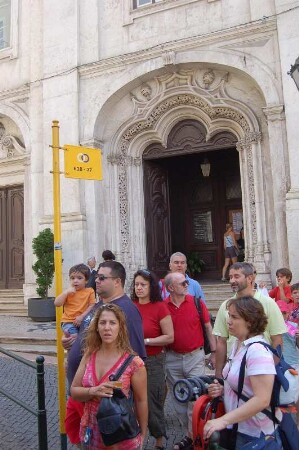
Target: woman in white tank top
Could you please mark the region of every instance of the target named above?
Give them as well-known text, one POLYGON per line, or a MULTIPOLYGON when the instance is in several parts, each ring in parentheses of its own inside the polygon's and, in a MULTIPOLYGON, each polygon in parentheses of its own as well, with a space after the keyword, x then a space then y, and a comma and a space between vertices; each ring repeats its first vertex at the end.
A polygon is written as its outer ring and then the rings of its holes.
POLYGON ((222 270, 222 276, 221 280, 226 282, 225 274, 231 260, 233 264, 237 262, 238 251, 238 247, 233 230, 232 224, 228 223, 226 225, 226 231, 224 234, 224 245, 225 259, 225 263, 222 270))

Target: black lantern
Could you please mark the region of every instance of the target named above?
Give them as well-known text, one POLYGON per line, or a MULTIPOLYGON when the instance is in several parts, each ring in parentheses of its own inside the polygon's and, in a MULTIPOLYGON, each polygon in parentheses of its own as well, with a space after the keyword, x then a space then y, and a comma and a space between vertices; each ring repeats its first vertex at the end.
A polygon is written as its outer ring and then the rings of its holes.
POLYGON ((299 90, 299 56, 296 60, 294 65, 292 65, 290 71, 288 73, 293 79, 295 83, 298 90, 299 90))

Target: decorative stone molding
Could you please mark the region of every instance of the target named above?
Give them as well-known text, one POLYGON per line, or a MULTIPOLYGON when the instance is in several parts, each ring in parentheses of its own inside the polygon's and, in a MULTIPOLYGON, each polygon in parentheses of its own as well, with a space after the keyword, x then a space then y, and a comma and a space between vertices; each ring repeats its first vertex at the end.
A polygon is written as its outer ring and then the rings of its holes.
POLYGON ((284 107, 284 105, 276 105, 274 106, 262 108, 263 111, 268 121, 280 121, 285 120, 284 107))
POLYGON ((164 66, 169 65, 174 65, 175 63, 175 53, 174 51, 171 51, 163 53, 162 57, 164 66))
POLYGON ((208 89, 213 82, 214 82, 215 78, 215 74, 213 70, 211 69, 207 70, 209 71, 204 72, 203 77, 202 77, 205 88, 206 89, 208 89))
POLYGON ((276 32, 277 26, 276 17, 268 18, 266 22, 259 21, 250 23, 212 33, 179 39, 174 42, 165 43, 157 45, 151 48, 147 48, 123 55, 107 58, 95 63, 89 63, 79 67, 79 73, 81 77, 95 77, 112 70, 119 70, 131 64, 138 64, 143 61, 153 60, 160 57, 167 52, 173 52, 177 53, 195 48, 212 47, 222 46, 223 42, 230 42, 235 39, 239 42, 241 38, 243 42, 246 38, 250 38, 254 35, 261 33, 262 37, 267 32, 273 33, 276 32))
MULTIPOLYGON (((144 119, 138 121, 129 126, 123 133, 119 141, 120 145, 118 153, 111 154, 107 158, 109 163, 118 166, 118 185, 119 199, 120 219, 121 241, 121 249, 122 253, 128 253, 130 249, 129 208, 128 200, 127 171, 128 166, 133 165, 141 165, 141 158, 133 158, 128 154, 129 146, 133 139, 144 131, 153 130, 158 120, 168 112, 180 106, 189 106, 197 108, 204 112, 211 120, 220 119, 226 119, 237 123, 243 131, 244 141, 240 142, 243 147, 246 143, 250 148, 248 156, 248 160, 250 165, 250 175, 251 179, 250 198, 251 211, 254 224, 253 226, 254 242, 256 242, 256 226, 255 207, 252 160, 251 148, 249 144, 260 138, 260 133, 251 133, 248 121, 242 113, 228 106, 211 106, 206 100, 199 96, 192 93, 181 93, 164 99, 159 103, 154 106, 150 114, 144 119)), ((189 73, 186 80, 188 82, 192 81, 192 77, 189 73)), ((213 81, 211 76, 209 76, 209 81, 213 81)), ((168 81, 174 77, 167 77, 168 81)))
POLYGON ((206 113, 211 120, 220 119, 228 119, 238 123, 245 133, 249 133, 250 129, 248 122, 242 114, 232 108, 223 106, 212 106, 201 97, 191 94, 178 94, 164 100, 153 109, 151 113, 145 120, 138 121, 128 128, 128 129, 123 135, 122 139, 129 142, 141 132, 152 129, 161 116, 172 109, 182 105, 187 106, 192 106, 201 110, 206 113))
MULTIPOLYGON (((253 245, 257 243, 256 217, 256 203, 254 185, 254 173, 253 164, 252 149, 252 145, 257 143, 261 141, 262 137, 262 132, 248 132, 244 134, 243 139, 240 139, 236 146, 237 150, 240 152, 246 153, 246 162, 248 181, 249 207, 251 218, 251 229, 250 231, 252 238, 253 245)), ((253 250, 251 247, 248 251, 248 256, 249 260, 253 260, 254 252, 257 252, 257 249, 253 250)))
POLYGON ((4 126, 0 121, 0 160, 10 159, 15 157, 22 156, 24 155, 25 151, 25 149, 21 142, 15 137, 6 133, 6 131, 4 126))
POLYGON ((147 101, 151 100, 152 89, 151 88, 148 84, 145 84, 141 86, 140 91, 141 94, 146 100, 147 101))

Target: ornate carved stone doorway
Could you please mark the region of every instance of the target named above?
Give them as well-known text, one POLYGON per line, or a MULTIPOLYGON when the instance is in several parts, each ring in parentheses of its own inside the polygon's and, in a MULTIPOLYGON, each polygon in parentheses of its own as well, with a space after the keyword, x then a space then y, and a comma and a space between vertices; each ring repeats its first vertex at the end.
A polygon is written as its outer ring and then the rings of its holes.
MULTIPOLYGON (((161 173, 163 164, 169 162, 171 157, 181 158, 189 155, 213 157, 217 152, 225 151, 225 155, 239 154, 234 161, 240 162, 234 175, 241 174, 242 200, 229 198, 225 200, 238 203, 235 208, 229 208, 229 203, 225 205, 218 233, 222 234, 229 210, 236 213, 242 206, 244 221, 244 234, 246 245, 245 257, 248 262, 253 262, 264 280, 270 280, 270 264, 271 255, 268 237, 269 232, 266 220, 266 205, 263 185, 264 169, 262 137, 257 117, 244 101, 232 98, 227 90, 228 78, 219 72, 215 73, 216 78, 211 87, 202 84, 202 71, 193 70, 167 74, 152 80, 136 89, 131 97, 133 104, 133 112, 107 143, 107 163, 112 166, 109 170, 109 188, 111 193, 110 212, 111 220, 107 229, 112 237, 110 245, 116 250, 117 257, 125 264, 129 279, 137 268, 149 264, 160 274, 167 265, 168 258, 174 246, 172 233, 169 239, 165 239, 165 230, 174 228, 172 216, 165 218, 167 207, 162 196, 168 194, 171 209, 171 196, 167 187, 169 180, 166 175, 161 173), (152 165, 151 183, 147 185, 144 181, 144 175, 148 169, 142 165, 152 165), (156 198, 156 205, 149 205, 144 202, 145 197, 156 198), (156 214, 152 218, 146 213, 146 209, 156 214), (147 220, 152 220, 151 227, 147 228, 147 220), (182 129, 189 131, 182 136, 182 129), (159 232, 159 225, 164 232, 159 232)), ((206 259, 217 261, 212 272, 219 277, 219 268, 224 261, 219 252, 213 256, 206 254, 206 259)), ((215 188, 223 192, 228 188, 223 184, 215 188)), ((202 215, 193 220, 193 228, 196 220, 202 221, 202 215)), ((200 163, 194 163, 198 174, 200 163)), ((218 238, 216 247, 220 249, 218 238)), ((206 209, 199 214, 211 211, 206 209)))
POLYGON ((223 235, 226 222, 234 218, 235 231, 239 231, 242 226, 242 198, 238 152, 235 147, 236 143, 235 136, 227 132, 218 133, 211 139, 206 142, 206 129, 200 122, 192 120, 184 120, 176 125, 169 135, 166 149, 156 144, 149 146, 143 154, 145 207, 145 216, 147 243, 147 266, 163 277, 168 267, 169 255, 175 251, 181 251, 187 255, 191 252, 197 252, 206 264, 203 278, 219 278, 224 259, 223 252, 223 235), (210 163, 210 172, 208 176, 203 175, 201 165, 204 161, 210 163))

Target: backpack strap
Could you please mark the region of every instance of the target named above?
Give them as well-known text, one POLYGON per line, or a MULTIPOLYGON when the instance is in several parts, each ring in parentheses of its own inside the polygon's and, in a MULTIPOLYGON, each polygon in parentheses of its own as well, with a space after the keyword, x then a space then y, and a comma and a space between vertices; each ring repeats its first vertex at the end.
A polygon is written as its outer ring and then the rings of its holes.
MULTIPOLYGON (((233 390, 233 391, 238 397, 238 402, 240 398, 241 399, 246 402, 250 399, 242 393, 244 382, 245 375, 246 359, 248 348, 247 349, 242 359, 240 367, 238 383, 238 390, 237 392, 233 390)), ((270 401, 271 412, 264 408, 261 412, 263 413, 275 423, 279 423, 278 420, 275 415, 275 407, 272 396, 271 397, 271 403, 270 401)), ((279 349, 278 351, 272 347, 268 344, 262 341, 255 341, 257 342, 249 343, 248 347, 255 343, 257 343, 261 344, 265 347, 270 350, 279 358, 280 358, 279 353, 279 349)))
POLYGON ((123 363, 116 373, 117 374, 111 374, 109 377, 110 381, 115 381, 119 379, 128 366, 135 356, 134 354, 130 354, 123 363))

